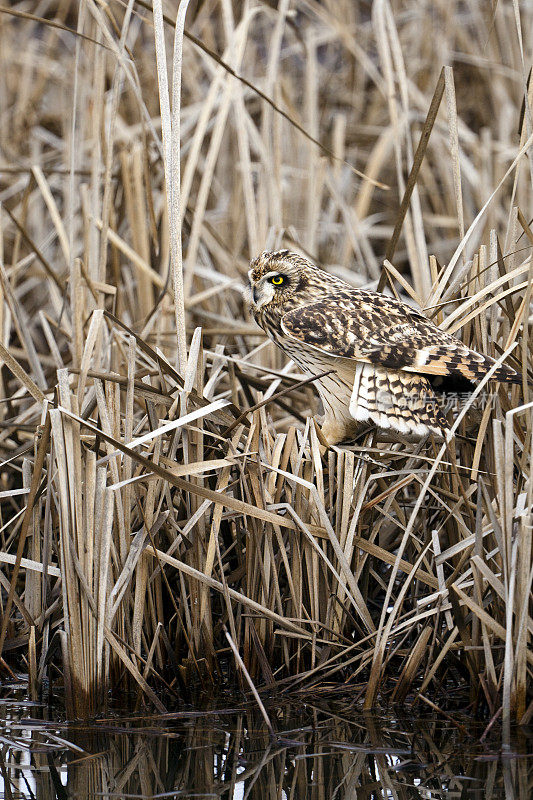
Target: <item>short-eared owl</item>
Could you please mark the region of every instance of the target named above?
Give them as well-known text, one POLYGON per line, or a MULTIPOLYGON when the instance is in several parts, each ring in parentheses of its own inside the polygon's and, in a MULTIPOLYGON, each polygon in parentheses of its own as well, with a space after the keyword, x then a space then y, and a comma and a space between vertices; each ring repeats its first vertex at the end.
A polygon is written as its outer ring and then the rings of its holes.
MULTIPOLYGON (((304 370, 315 375, 331 370, 330 374, 315 381, 325 412, 322 432, 331 445, 353 437, 359 422, 369 421, 377 426, 411 438, 421 438, 431 434, 441 439, 447 430, 447 422, 438 405, 431 382, 456 378, 468 385, 480 380, 494 363, 493 359, 471 350, 455 337, 439 329, 420 312, 398 300, 370 291, 357 289, 318 268, 306 259, 287 250, 264 252, 250 263, 248 294, 251 310, 256 321, 280 348, 304 370)), ((500 366, 494 374, 494 380, 520 382, 519 375, 507 366, 500 366)))

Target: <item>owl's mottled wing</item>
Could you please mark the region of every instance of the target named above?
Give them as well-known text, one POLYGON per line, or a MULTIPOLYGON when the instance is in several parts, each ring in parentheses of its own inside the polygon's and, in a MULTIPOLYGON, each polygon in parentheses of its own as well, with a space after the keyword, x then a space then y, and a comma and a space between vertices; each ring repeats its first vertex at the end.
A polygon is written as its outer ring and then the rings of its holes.
MULTIPOLYGON (((376 293, 355 289, 336 291, 311 304, 292 310, 284 315, 281 322, 284 333, 290 338, 304 343, 332 356, 355 359, 394 370, 403 370, 430 375, 459 375, 473 382, 479 381, 494 364, 494 360, 471 350, 455 337, 439 329, 418 311, 399 301, 376 293)), ((494 380, 520 382, 520 375, 503 364, 494 373, 494 380)))

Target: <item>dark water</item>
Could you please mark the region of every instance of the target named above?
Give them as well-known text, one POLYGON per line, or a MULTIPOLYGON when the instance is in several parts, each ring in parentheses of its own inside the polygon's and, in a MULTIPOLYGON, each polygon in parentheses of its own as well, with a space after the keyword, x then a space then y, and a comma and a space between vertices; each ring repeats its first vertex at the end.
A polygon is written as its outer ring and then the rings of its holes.
POLYGON ((533 731, 516 732, 511 749, 502 752, 499 743, 500 732, 496 723, 483 738, 486 725, 457 714, 453 722, 438 716, 396 716, 390 711, 366 715, 344 703, 319 700, 267 707, 275 734, 272 738, 261 716, 253 706, 200 712, 184 711, 171 715, 135 716, 118 713, 88 725, 43 721, 44 710, 38 706, 9 700, 0 702, 0 798, 75 798, 79 800, 102 798, 225 798, 235 800, 366 800, 377 798, 463 798, 529 800, 533 795, 533 731))

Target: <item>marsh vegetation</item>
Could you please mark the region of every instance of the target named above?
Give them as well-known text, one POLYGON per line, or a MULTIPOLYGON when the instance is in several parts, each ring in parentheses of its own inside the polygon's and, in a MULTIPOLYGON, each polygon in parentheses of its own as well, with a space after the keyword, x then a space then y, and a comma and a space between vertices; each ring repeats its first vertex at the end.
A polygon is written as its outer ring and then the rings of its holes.
POLYGON ((132 707, 164 712, 182 698, 231 686, 261 694, 347 690, 366 709, 390 701, 445 715, 460 707, 502 725, 507 744, 512 723, 531 721, 532 446, 531 386, 532 92, 529 81, 533 9, 529 3, 431 1, 190 2, 181 38, 175 2, 147 2, 43 0, 0 8, 0 386, 2 674, 27 675, 31 700, 62 697, 68 717, 88 717, 105 709, 109 692, 132 691, 132 707), (282 246, 298 250, 355 285, 396 291, 471 346, 509 364, 523 375, 523 386, 482 385, 452 410, 456 436, 447 444, 394 445, 370 431, 353 449, 332 448, 323 455, 315 420, 320 411, 312 385, 266 338, 246 313, 240 290, 251 256, 282 246))

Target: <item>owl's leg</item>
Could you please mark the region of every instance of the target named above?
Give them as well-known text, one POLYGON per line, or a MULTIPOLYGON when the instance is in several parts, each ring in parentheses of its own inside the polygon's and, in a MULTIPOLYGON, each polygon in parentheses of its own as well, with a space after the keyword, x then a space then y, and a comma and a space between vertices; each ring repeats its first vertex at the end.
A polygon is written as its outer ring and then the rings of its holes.
POLYGON ((334 446, 346 440, 352 439, 356 434, 358 426, 355 420, 347 421, 345 418, 341 419, 333 415, 326 414, 321 427, 321 432, 324 438, 328 442, 329 446, 334 446))
POLYGON ((347 440, 353 439, 360 425, 350 412, 349 406, 353 380, 353 368, 350 364, 344 371, 338 370, 324 378, 317 386, 322 404, 324 414, 321 424, 321 434, 331 447, 347 440))
POLYGON ((342 433, 338 425, 336 420, 325 418, 321 427, 321 431, 322 435, 327 442, 329 446, 333 446, 343 439, 342 433))

